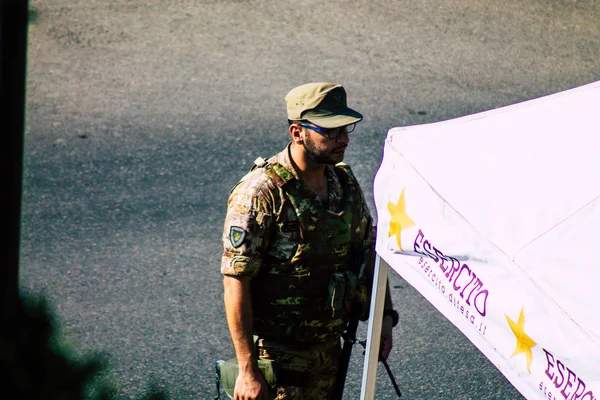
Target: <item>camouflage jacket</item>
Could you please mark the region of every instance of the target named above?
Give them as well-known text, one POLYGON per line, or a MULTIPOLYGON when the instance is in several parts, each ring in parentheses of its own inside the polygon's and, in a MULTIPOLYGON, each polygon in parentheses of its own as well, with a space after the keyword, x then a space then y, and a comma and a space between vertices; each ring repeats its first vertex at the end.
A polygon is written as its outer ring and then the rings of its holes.
POLYGON ((290 162, 289 147, 248 174, 235 186, 230 195, 223 237, 224 250, 220 272, 227 275, 247 275, 252 277, 252 297, 255 334, 262 336, 297 342, 324 342, 340 335, 348 315, 346 305, 350 302, 366 302, 366 285, 359 269, 364 252, 373 246, 372 220, 361 190, 349 167, 344 164, 326 167, 329 196, 328 204, 322 204, 317 197, 299 178, 290 162))

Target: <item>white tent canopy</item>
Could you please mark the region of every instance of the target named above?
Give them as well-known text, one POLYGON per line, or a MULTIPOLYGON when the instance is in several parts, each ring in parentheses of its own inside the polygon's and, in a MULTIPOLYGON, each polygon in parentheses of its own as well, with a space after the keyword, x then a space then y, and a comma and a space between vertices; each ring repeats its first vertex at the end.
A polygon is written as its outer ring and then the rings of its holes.
POLYGON ((378 217, 377 253, 466 335, 499 369, 526 398, 594 400, 600 395, 600 81, 579 88, 507 107, 445 122, 391 129, 386 140, 383 161, 375 179, 374 194, 378 217))

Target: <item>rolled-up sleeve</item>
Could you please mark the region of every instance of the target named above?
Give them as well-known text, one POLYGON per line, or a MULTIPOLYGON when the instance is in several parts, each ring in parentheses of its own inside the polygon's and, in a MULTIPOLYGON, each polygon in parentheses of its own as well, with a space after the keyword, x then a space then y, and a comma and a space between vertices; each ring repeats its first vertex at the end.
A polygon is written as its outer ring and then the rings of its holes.
POLYGON ((222 239, 224 249, 221 262, 221 273, 230 276, 255 276, 260 269, 264 255, 266 233, 270 223, 271 214, 266 211, 264 202, 260 193, 260 187, 251 179, 247 181, 242 181, 230 194, 222 239))

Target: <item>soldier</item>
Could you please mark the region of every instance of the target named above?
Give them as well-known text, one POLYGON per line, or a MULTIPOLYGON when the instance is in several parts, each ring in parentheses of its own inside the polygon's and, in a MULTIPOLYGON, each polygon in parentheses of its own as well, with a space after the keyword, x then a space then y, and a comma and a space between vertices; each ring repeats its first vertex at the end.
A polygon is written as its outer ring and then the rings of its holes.
MULTIPOLYGON (((340 336, 352 312, 359 312, 364 320, 368 311, 368 290, 371 281, 374 238, 372 220, 361 189, 349 167, 342 162, 351 131, 363 118, 361 114, 347 107, 345 90, 342 86, 329 83, 310 83, 291 89, 286 98, 291 143, 280 153, 267 160, 258 159, 253 168, 231 191, 223 235, 224 247, 221 268, 224 278, 224 297, 227 320, 239 367, 234 399, 314 399, 323 400, 329 397, 335 382, 340 350, 340 336), (257 365, 258 359, 276 362, 276 385, 270 389, 257 365)), ((397 313, 393 311, 388 289, 386 297, 381 343, 380 357, 386 359, 392 349, 392 328, 398 321, 397 313)))

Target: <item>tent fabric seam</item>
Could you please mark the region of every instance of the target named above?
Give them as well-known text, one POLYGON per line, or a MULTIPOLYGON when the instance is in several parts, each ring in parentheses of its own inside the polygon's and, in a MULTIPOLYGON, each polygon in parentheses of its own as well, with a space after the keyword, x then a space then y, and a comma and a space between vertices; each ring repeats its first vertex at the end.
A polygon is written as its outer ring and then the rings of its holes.
POLYGON ((535 242, 543 237, 567 221, 567 220, 581 212, 592 205, 600 199, 600 194, 587 203, 561 220, 551 227, 546 230, 526 244, 517 250, 515 251, 513 259, 517 257, 520 253, 530 246, 535 242))
MULTIPOLYGON (((553 297, 548 294, 543 288, 539 286, 535 280, 528 274, 526 272, 521 265, 514 261, 514 259, 501 249, 497 245, 484 235, 467 219, 450 204, 424 177, 415 167, 402 153, 392 146, 389 146, 393 151, 410 166, 410 167, 434 193, 437 197, 443 201, 444 205, 453 210, 460 218, 471 227, 476 234, 494 247, 503 255, 507 258, 509 262, 516 266, 521 272, 531 283, 535 287, 554 304, 563 315, 574 323, 586 336, 590 337, 590 335, 555 301, 553 297)), ((593 203, 600 198, 600 195, 593 200, 574 213, 574 214, 582 210, 581 209, 586 208, 589 204, 593 203)), ((591 340, 595 343, 598 343, 594 340, 591 340)))

